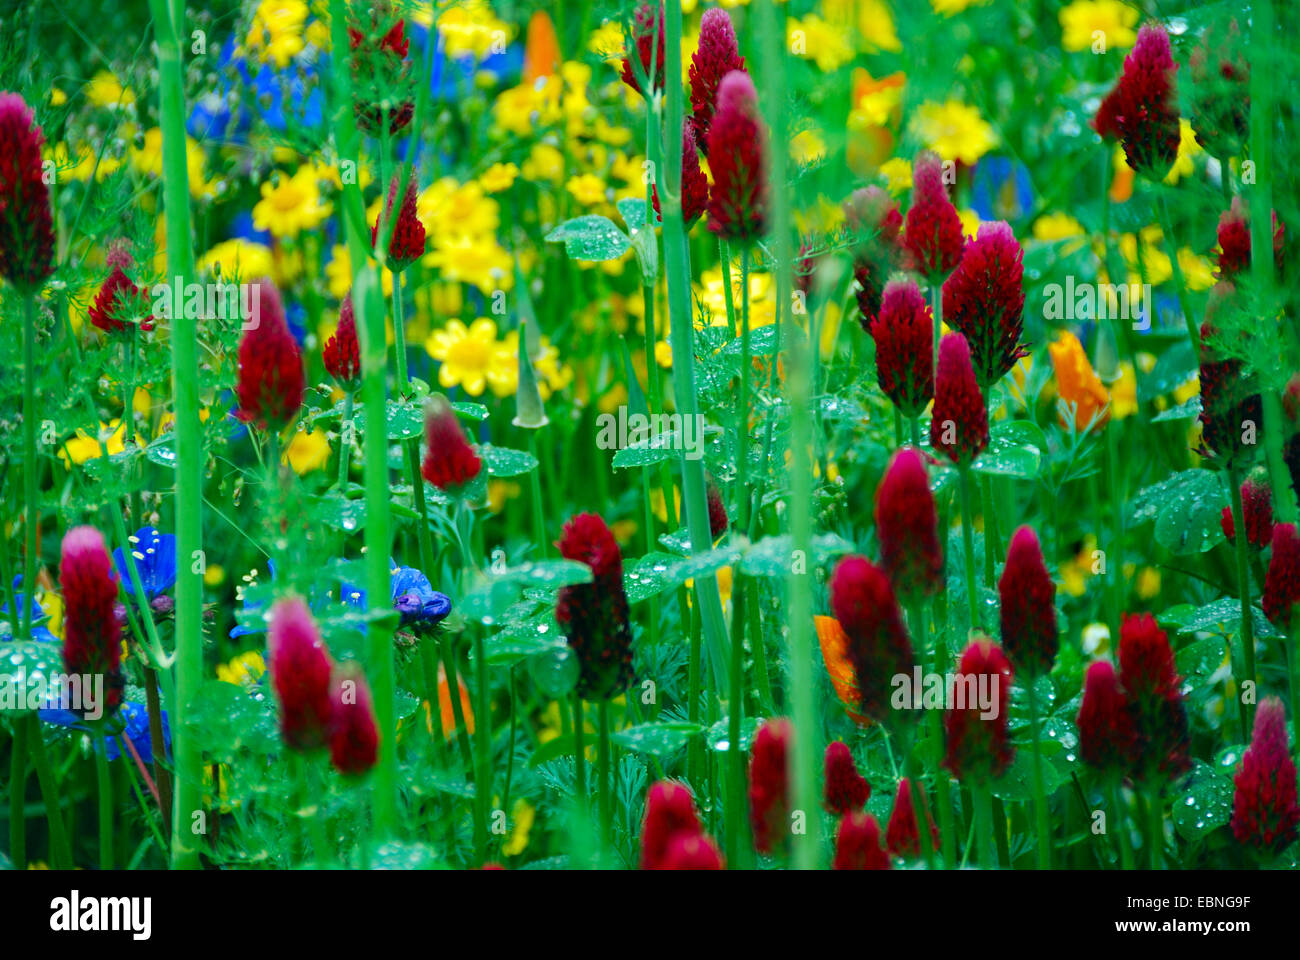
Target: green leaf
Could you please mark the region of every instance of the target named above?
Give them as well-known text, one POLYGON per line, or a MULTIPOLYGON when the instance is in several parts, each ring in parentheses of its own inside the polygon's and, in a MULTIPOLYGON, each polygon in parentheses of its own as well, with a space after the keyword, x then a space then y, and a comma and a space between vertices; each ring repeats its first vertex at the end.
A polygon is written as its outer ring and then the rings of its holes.
POLYGON ((176 462, 175 439, 173 433, 169 431, 160 436, 145 448, 145 452, 147 459, 156 464, 174 469, 176 462))
POLYGON ((702 732, 704 728, 700 725, 686 722, 665 722, 640 724, 615 733, 611 739, 620 746, 630 750, 662 757, 670 755, 682 748, 691 738, 702 732))
POLYGON ((1019 420, 996 425, 992 431, 988 447, 972 464, 972 470, 985 474, 1007 476, 1023 479, 1035 479, 1038 475, 1043 454, 1048 450, 1046 438, 1041 428, 1031 421, 1019 420))
MULTIPOLYGON (((795 560, 791 535, 784 534, 762 538, 746 551, 741 562, 741 571, 748 575, 782 578, 790 574, 795 560)), ((815 537, 812 543, 812 566, 820 567, 828 565, 833 558, 853 552, 854 546, 843 538, 835 534, 825 534, 815 537)))
POLYGON ((314 519, 335 529, 350 533, 358 531, 364 527, 366 514, 366 501, 362 499, 349 499, 335 495, 313 498, 311 508, 314 519))
MULTIPOLYGON (((385 406, 387 438, 391 440, 399 440, 422 436, 424 429, 424 411, 421 405, 408 401, 388 399, 385 406)), ((364 435, 366 428, 366 411, 363 404, 359 404, 354 407, 353 420, 355 430, 364 435)), ((342 415, 342 404, 320 415, 322 419, 328 417, 338 420, 342 415)))
POLYGON ((1198 468, 1178 473, 1179 482, 1166 489, 1156 522, 1154 534, 1157 542, 1174 554, 1181 556, 1204 553, 1225 540, 1220 521, 1224 499, 1219 477, 1211 471, 1198 468))
MULTIPOLYGON (((710 749, 719 752, 728 752, 730 744, 730 718, 726 717, 714 724, 708 730, 707 741, 710 749)), ((742 719, 741 726, 740 749, 744 752, 748 751, 757 732, 762 722, 760 718, 747 717, 742 719)))
MULTIPOLYGON (((1034 774, 1032 749, 1018 749, 1007 771, 991 785, 992 793, 1001 799, 1017 802, 1031 801, 1034 795, 1034 774)), ((1050 797, 1064 780, 1064 776, 1054 762, 1049 762, 1044 756, 1043 768, 1044 786, 1045 793, 1050 797)))
POLYGON ((263 754, 272 754, 280 748, 277 725, 268 700, 257 700, 242 686, 214 680, 204 682, 183 716, 187 731, 196 739, 198 749, 210 754, 216 759, 228 762, 235 760, 245 750, 263 754))
POLYGON ((484 640, 484 653, 487 664, 494 666, 508 666, 534 655, 553 651, 567 646, 567 642, 555 621, 553 608, 547 608, 542 612, 526 620, 514 624, 484 640))
MULTIPOLYGON (((612 461, 613 467, 619 469, 649 466, 667 460, 679 458, 686 444, 680 432, 674 430, 658 434, 646 440, 631 444, 616 453, 612 461)), ((696 437, 696 449, 701 438, 696 437)))
MULTIPOLYGON (((1193 610, 1177 624, 1179 633, 1183 634, 1207 631, 1223 635, 1234 634, 1240 630, 1241 618, 1240 598, 1226 597, 1193 610)), ((1252 624, 1257 638, 1282 636, 1271 625, 1260 608, 1252 605, 1252 624)))
POLYGON ((488 408, 482 403, 463 401, 459 401, 450 403, 451 408, 460 416, 477 421, 481 421, 487 419, 488 415, 488 408))
POLYGON ((642 228, 647 223, 647 204, 643 197, 628 197, 617 201, 616 206, 630 232, 634 233, 642 228))
POLYGON ((61 651, 57 644, 38 641, 0 642, 0 712, 28 713, 28 693, 34 694, 38 692, 38 687, 45 687, 47 692, 53 693, 50 683, 50 676, 64 672, 61 651))
POLYGON ((549 242, 564 242, 569 259, 596 261, 601 261, 618 259, 629 249, 631 241, 612 221, 605 217, 597 215, 585 215, 567 221, 554 229, 544 238, 549 242))
POLYGON ((478 453, 486 465, 488 474, 495 477, 513 477, 527 474, 538 467, 538 460, 529 452, 484 444, 479 447, 478 453))
POLYGON ((656 551, 648 554, 638 560, 633 568, 624 572, 624 587, 629 603, 636 603, 654 596, 683 582, 677 576, 677 567, 682 558, 671 554, 656 551))
POLYGON ((1196 760, 1185 785, 1185 793, 1173 802, 1172 811, 1175 828, 1183 838, 1196 841, 1230 821, 1234 788, 1233 781, 1200 760, 1196 760))
POLYGON ((1202 408, 1200 396, 1196 396, 1177 406, 1166 410, 1151 418, 1151 423, 1186 420, 1198 418, 1202 408))

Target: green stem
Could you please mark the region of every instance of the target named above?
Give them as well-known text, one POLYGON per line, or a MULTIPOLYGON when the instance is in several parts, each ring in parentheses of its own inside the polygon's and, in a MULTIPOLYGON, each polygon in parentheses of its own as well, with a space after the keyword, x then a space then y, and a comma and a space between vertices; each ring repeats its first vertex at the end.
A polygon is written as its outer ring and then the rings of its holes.
POLYGON ((1003 551, 997 517, 991 477, 987 474, 980 474, 981 504, 984 523, 984 562, 985 582, 990 589, 994 588, 996 558, 1003 555, 1003 551))
POLYGON ((962 531, 966 581, 971 630, 980 630, 981 622, 979 614, 979 598, 976 581, 972 519, 973 509, 972 504, 973 496, 969 465, 964 464, 959 466, 962 521, 962 531))
POLYGON ((46 752, 40 724, 37 714, 33 712, 28 714, 22 722, 28 726, 27 736, 28 746, 46 809, 52 865, 57 869, 73 869, 74 863, 64 825, 61 796, 57 780, 51 768, 46 752))
POLYGON ((112 870, 114 858, 113 853, 113 834, 112 781, 107 758, 107 736, 101 733, 95 752, 95 758, 98 804, 99 861, 101 870, 112 870))
POLYGON ((597 768, 600 827, 601 846, 607 851, 612 843, 613 808, 612 803, 610 727, 608 700, 600 700, 598 707, 598 719, 597 768))
POLYGON ((1163 811, 1160 801, 1160 791, 1157 786, 1148 792, 1146 799, 1148 822, 1148 840, 1150 851, 1150 868, 1154 870, 1164 870, 1163 853, 1164 838, 1163 831, 1163 811))
POLYGON ((11 749, 11 762, 9 786, 9 802, 10 856, 16 870, 27 870, 25 805, 28 752, 27 740, 29 729, 25 722, 18 720, 14 725, 11 749))
POLYGON ((738 564, 732 598, 731 665, 730 703, 728 709, 729 726, 726 759, 728 767, 726 806, 727 831, 725 838, 725 850, 728 863, 738 868, 744 843, 746 770, 744 753, 740 748, 744 710, 743 660, 746 580, 739 572, 738 564))
MULTIPOLYGON (((197 338, 196 320, 179 309, 171 320, 172 376, 175 447, 175 529, 178 562, 174 621, 176 654, 175 698, 170 701, 176 776, 175 805, 172 818, 172 866, 190 870, 199 867, 198 844, 189 827, 192 814, 201 809, 202 758, 195 735, 185 720, 203 682, 201 565, 191 561, 202 556, 202 496, 204 456, 199 416, 197 338)), ((163 164, 163 200, 166 217, 166 245, 169 280, 184 285, 194 274, 190 216, 182 38, 188 38, 183 3, 150 0, 158 55, 163 164)))
MULTIPOLYGON (((1124 560, 1125 556, 1124 533, 1124 511, 1120 509, 1111 509, 1112 531, 1107 568, 1111 581, 1109 620, 1110 633, 1112 637, 1119 637, 1125 596, 1124 560)), ((1121 504, 1125 503, 1124 490, 1120 484, 1118 438, 1119 422, 1113 419, 1106 427, 1106 457, 1107 479, 1111 504, 1121 504)))
POLYGON ((1051 830, 1049 822, 1049 813, 1045 785, 1040 737, 1040 724, 1038 699, 1033 677, 1028 677, 1027 682, 1027 696, 1030 714, 1030 732, 1033 755, 1033 777, 1035 818, 1037 834, 1037 865, 1039 870, 1050 870, 1052 866, 1051 830))
POLYGON ((338 460, 338 470, 337 489, 340 495, 346 496, 348 488, 349 466, 351 447, 351 438, 354 408, 354 392, 349 388, 345 393, 338 460))
POLYGON ((976 834, 976 840, 981 868, 988 870, 996 868, 996 852, 995 829, 992 812, 992 799, 989 787, 985 785, 971 787, 976 834))
POLYGON ((1115 830, 1119 838, 1119 845, 1122 868, 1127 871, 1134 869, 1134 857, 1127 819, 1124 808, 1121 802, 1122 796, 1122 789, 1117 779, 1110 786, 1107 792, 1112 810, 1112 817, 1115 830))
POLYGON ((1241 639, 1245 676, 1236 678, 1237 695, 1243 716, 1243 743, 1249 738, 1253 713, 1252 706, 1254 699, 1243 696, 1244 683, 1249 682, 1252 688, 1257 688, 1248 549, 1241 488, 1236 470, 1227 470, 1226 474, 1230 490, 1235 536, 1236 569, 1241 611, 1241 639))
POLYGON ((25 542, 22 609, 12 608, 21 619, 21 635, 24 640, 32 640, 32 602, 34 598, 38 555, 40 549, 38 473, 36 447, 36 366, 35 351, 36 329, 36 301, 34 292, 23 297, 24 322, 23 329, 24 368, 23 385, 23 458, 25 542))
POLYGON ((478 759, 478 765, 475 780, 475 795, 478 812, 475 825, 476 845, 480 865, 486 861, 488 840, 488 813, 492 799, 492 760, 489 676, 482 631, 477 628, 474 632, 474 652, 476 671, 477 701, 475 734, 478 759))
POLYGON ((572 703, 575 764, 575 780, 576 788, 575 793, 580 803, 584 803, 587 795, 585 746, 584 742, 585 722, 582 702, 582 698, 575 692, 572 703))
POLYGON ((1159 213, 1166 246, 1171 265, 1171 270, 1180 309, 1184 316, 1191 344, 1194 350, 1199 352, 1200 346, 1199 328, 1193 316, 1188 298, 1186 285, 1178 258, 1177 242, 1174 235, 1166 197, 1162 192, 1159 204, 1159 213))
MULTIPOLYGON (((540 468, 530 471, 530 486, 531 508, 534 540, 540 553, 540 558, 545 559, 549 552, 546 540, 544 515, 540 474, 540 468)), ((537 430, 529 430, 529 451, 540 462, 537 446, 537 430)), ((647 493, 647 523, 650 518, 647 493)), ((652 548, 648 543, 647 552, 652 548)))

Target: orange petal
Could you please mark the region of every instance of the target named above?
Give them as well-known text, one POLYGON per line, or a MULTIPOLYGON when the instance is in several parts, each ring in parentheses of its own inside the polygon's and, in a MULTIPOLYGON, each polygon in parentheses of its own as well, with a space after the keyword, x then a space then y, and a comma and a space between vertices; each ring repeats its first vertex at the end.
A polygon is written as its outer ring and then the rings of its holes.
POLYGON ((848 639, 837 619, 827 616, 815 616, 814 621, 823 657, 835 692, 853 719, 860 724, 869 723, 868 719, 854 710, 860 700, 854 668, 847 657, 848 639))
POLYGON ((523 71, 523 81, 529 83, 541 76, 550 76, 555 74, 561 59, 558 39, 551 19, 544 11, 538 10, 533 14, 527 29, 523 71))
MULTIPOLYGON (((440 663, 438 669, 438 691, 440 715, 444 737, 450 738, 456 728, 455 718, 449 685, 443 665, 440 663)), ((469 692, 459 674, 457 678, 461 704, 464 716, 467 734, 474 734, 475 722, 469 692)))

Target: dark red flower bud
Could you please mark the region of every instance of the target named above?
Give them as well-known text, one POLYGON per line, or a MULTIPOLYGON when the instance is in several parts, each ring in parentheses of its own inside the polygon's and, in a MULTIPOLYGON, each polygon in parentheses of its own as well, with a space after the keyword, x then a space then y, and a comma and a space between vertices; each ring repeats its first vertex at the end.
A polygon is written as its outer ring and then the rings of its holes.
POLYGON ((989 440, 989 426, 986 406, 973 369, 967 340, 959 333, 948 333, 941 339, 931 426, 931 444, 937 450, 943 450, 956 465, 969 464, 986 448, 989 440))
POLYGON ((707 487, 707 502, 711 535, 715 540, 725 532, 729 525, 729 519, 726 507, 721 494, 715 483, 710 480, 707 487))
POLYGON ((916 661, 889 579, 884 573, 863 556, 850 555, 840 559, 830 582, 831 607, 847 638, 847 657, 856 675, 862 714, 880 722, 890 716, 893 676, 910 673, 916 661))
POLYGON ((752 745, 749 773, 749 793, 750 817, 756 851, 765 854, 771 853, 776 846, 783 846, 790 827, 790 817, 788 753, 792 735, 791 723, 786 718, 775 718, 768 721, 758 730, 752 745))
POLYGON ((927 151, 919 155, 914 168, 912 205, 907 214, 903 243, 917 270, 935 284, 957 267, 966 244, 960 218, 948 195, 943 179, 943 165, 937 155, 927 151))
POLYGON ((1008 739, 1009 697, 1013 673, 1011 665, 1000 647, 987 637, 977 637, 968 646, 960 658, 953 695, 953 705, 945 714, 947 750, 944 766, 960 780, 973 785, 985 784, 1005 772, 1015 752, 1008 739))
MULTIPOLYGON (((400 273, 425 254, 426 230, 417 215, 417 199, 415 171, 412 170, 391 236, 386 265, 395 273, 400 273)), ((372 245, 377 245, 381 223, 387 229, 388 220, 392 217, 400 178, 400 173, 393 176, 383 214, 372 229, 372 245)))
POLYGON ((42 130, 35 122, 34 115, 21 96, 8 92, 0 92, 0 278, 6 279, 20 291, 35 292, 54 271, 55 242, 48 188, 43 178, 41 148, 45 141, 42 130))
POLYGON ((707 154, 707 134, 714 114, 718 87, 723 77, 732 70, 745 71, 744 59, 740 56, 735 31, 728 12, 720 8, 711 8, 704 13, 701 19, 699 40, 688 73, 691 91, 692 115, 688 122, 692 125, 701 148, 707 154))
POLYGON ((664 780, 653 784, 647 794, 645 812, 641 835, 641 869, 662 869, 670 842, 678 834, 696 835, 703 831, 695 808, 693 796, 688 787, 678 781, 664 780))
POLYGON ((894 455, 876 492, 875 521, 881 553, 881 565, 902 602, 909 605, 939 592, 943 585, 943 560, 937 527, 937 513, 923 457, 915 450, 906 447, 894 455))
POLYGON ((670 840, 660 868, 664 870, 723 870, 725 865, 722 855, 713 839, 706 833, 701 831, 694 833, 677 833, 670 840))
POLYGON ((381 130, 386 107, 389 132, 394 134, 405 128, 413 119, 415 103, 402 97, 393 102, 392 91, 405 89, 409 83, 410 64, 405 59, 409 50, 409 40, 404 36, 404 19, 391 20, 391 13, 386 4, 377 4, 370 14, 370 29, 363 30, 358 20, 347 25, 351 55, 350 64, 355 95, 354 111, 360 128, 367 133, 376 134, 381 130))
MULTIPOLYGON (((1234 197, 1229 209, 1220 215, 1217 231, 1217 238, 1220 249, 1218 261, 1220 279, 1230 280, 1243 271, 1249 271, 1251 262, 1251 238, 1248 213, 1239 197, 1234 197)), ((1272 216, 1275 271, 1280 278, 1282 272, 1285 237, 1285 226, 1278 219, 1274 210, 1272 216)))
POLYGON ((623 64, 620 76, 623 81, 636 92, 643 93, 635 70, 632 65, 632 58, 638 60, 646 77, 651 80, 654 90, 663 90, 665 78, 665 50, 666 46, 663 8, 661 4, 655 9, 648 4, 644 4, 635 11, 630 43, 625 47, 623 64))
POLYGON ((329 738, 334 711, 331 684, 333 666, 330 657, 321 640, 310 611, 302 598, 289 597, 277 601, 271 612, 268 642, 272 683, 281 706, 280 726, 283 740, 291 749, 308 750, 323 746, 329 738))
POLYGON ((329 338, 323 351, 323 360, 326 370, 344 390, 355 391, 359 386, 362 373, 358 337, 350 292, 344 299, 340 307, 339 322, 334 334, 329 338))
MULTIPOLYGON (((681 206, 684 228, 688 231, 708 207, 709 195, 708 180, 701 167, 695 138, 687 122, 683 129, 683 142, 681 192, 681 206)), ((656 185, 652 185, 652 205, 657 216, 662 217, 656 185)))
POLYGON ((592 583, 568 585, 560 589, 556 607, 556 620, 578 659, 580 670, 576 691, 583 699, 601 701, 614 697, 626 687, 632 676, 632 651, 627 598, 624 590, 621 552, 613 535, 603 519, 594 513, 583 513, 575 516, 565 525, 558 546, 563 558, 584 563, 593 570, 592 583))
POLYGON ((239 367, 236 389, 239 419, 277 432, 294 419, 302 403, 304 390, 304 374, 300 349, 289 329, 279 293, 268 279, 258 282, 258 315, 243 334, 238 353, 239 367))
POLYGON ((467 440, 456 413, 441 395, 435 397, 427 404, 425 422, 426 446, 422 469, 423 477, 439 489, 445 491, 457 490, 476 478, 482 467, 482 461, 467 440))
MULTIPOLYGON (((1274 522, 1271 503, 1271 490, 1266 480, 1249 477, 1241 484, 1243 518, 1248 544, 1262 550, 1271 543, 1274 522)), ((1226 506, 1221 513, 1221 526, 1226 537, 1230 543, 1235 543, 1235 525, 1231 508, 1226 506)))
MULTIPOLYGON (((915 857, 921 854, 922 846, 909 779, 903 778, 899 782, 890 818, 887 825, 886 836, 886 847, 892 855, 900 857, 915 857)), ((937 850, 939 847, 939 832, 927 807, 923 807, 931 837, 931 848, 937 850)))
POLYGON ((72 704, 82 713, 101 713, 107 718, 121 705, 124 683, 121 667, 120 626, 114 614, 118 591, 113 564, 102 537, 94 527, 80 526, 69 530, 62 541, 60 575, 64 607, 64 636, 63 647, 64 669, 67 674, 102 676, 104 682, 103 703, 72 704))
POLYGON ((981 390, 985 393, 1027 353, 1020 344, 1024 321, 1023 252, 1009 225, 1003 222, 981 224, 976 238, 966 244, 961 260, 942 288, 944 321, 953 329, 963 334, 971 347, 973 364, 981 390))
POLYGON ((727 240, 749 243, 761 236, 765 229, 768 194, 766 150, 767 132, 759 116, 756 91, 748 73, 733 71, 725 76, 719 85, 714 116, 708 132, 708 149, 713 185, 709 198, 708 230, 727 240))
POLYGON ((1261 702, 1256 713, 1251 744, 1244 753, 1241 767, 1236 774, 1231 824, 1233 835, 1239 842, 1253 847, 1264 853, 1277 853, 1289 846, 1297 839, 1300 822, 1300 805, 1297 801, 1297 770, 1290 754, 1284 706, 1279 698, 1269 697, 1261 702))
POLYGON ((332 685, 332 710, 329 733, 329 746, 333 767, 346 776, 364 774, 375 765, 378 756, 379 736, 370 691, 360 667, 353 661, 341 666, 335 673, 332 685))
POLYGON ((841 741, 832 741, 827 747, 824 758, 824 804, 828 812, 841 816, 861 809, 870 796, 871 788, 867 780, 859 774, 849 747, 841 741))
POLYGON ((1122 774, 1133 767, 1136 759, 1137 733, 1128 701, 1110 661, 1102 660, 1090 664, 1085 677, 1083 695, 1076 721, 1079 734, 1080 755, 1085 763, 1104 774, 1122 774))
POLYGON ((1028 526, 1022 526, 1013 533, 1008 549, 1006 564, 998 585, 1000 598, 1001 642, 1014 667, 1030 679, 1049 673, 1055 660, 1059 644, 1055 603, 1055 589, 1047 570, 1036 533, 1028 526))
POLYGON ((874 817, 869 814, 854 811, 842 819, 837 830, 835 851, 832 868, 836 870, 882 870, 891 869, 890 857, 881 846, 880 828, 874 817))
POLYGON ((1130 167, 1154 180, 1163 178, 1176 158, 1180 137, 1180 127, 1175 88, 1176 64, 1172 56, 1169 37, 1163 26, 1153 23, 1142 27, 1132 50, 1125 59, 1122 74, 1117 84, 1102 102, 1093 121, 1093 127, 1102 138, 1120 140, 1130 167))
POLYGON ((1273 527, 1271 542, 1272 550, 1265 580, 1262 600, 1263 610, 1269 621, 1289 632, 1295 604, 1300 600, 1300 537, 1294 524, 1280 523, 1273 527))
POLYGON ((1221 358, 1213 342, 1219 333, 1209 320, 1213 314, 1238 308, 1235 289, 1231 283, 1220 281, 1211 291, 1206 309, 1207 319, 1201 329, 1199 380, 1202 407, 1199 419, 1202 426, 1200 456, 1217 461, 1222 468, 1230 469, 1250 460, 1254 456, 1255 446, 1242 441, 1247 424, 1262 424, 1262 400, 1252 379, 1243 376, 1242 361, 1234 356, 1221 358))
POLYGON ((1136 755, 1140 764, 1137 774, 1144 778, 1166 778, 1178 776, 1190 768, 1188 721, 1173 652, 1165 632, 1159 628, 1154 618, 1147 613, 1135 616, 1125 616, 1122 623, 1119 650, 1121 681, 1130 704, 1139 740, 1136 755))
POLYGON ((876 344, 877 377, 881 389, 907 418, 918 416, 930 402, 934 393, 933 362, 933 319, 930 308, 914 281, 891 281, 885 288, 877 317, 871 324, 870 333, 876 344))
POLYGON ((107 333, 116 333, 128 330, 130 325, 138 323, 141 330, 150 332, 154 327, 154 319, 145 304, 144 292, 128 278, 122 267, 115 265, 86 312, 92 324, 107 333))
POLYGON ((1249 64, 1245 56, 1245 46, 1235 19, 1230 19, 1226 25, 1213 23, 1206 28, 1200 44, 1190 53, 1189 64, 1192 80, 1192 124, 1198 140, 1210 154, 1226 162, 1231 157, 1240 155, 1242 146, 1249 133, 1249 64))

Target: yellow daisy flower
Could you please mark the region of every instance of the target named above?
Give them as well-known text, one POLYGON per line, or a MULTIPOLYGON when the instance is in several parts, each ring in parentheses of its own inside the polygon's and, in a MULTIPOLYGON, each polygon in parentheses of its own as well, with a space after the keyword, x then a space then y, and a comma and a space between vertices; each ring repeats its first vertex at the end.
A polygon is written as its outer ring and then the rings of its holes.
POLYGON ((459 385, 471 396, 480 396, 487 385, 488 375, 494 364, 499 362, 496 337, 496 324, 490 318, 478 318, 468 327, 458 319, 450 320, 446 327, 431 334, 425 345, 430 356, 441 362, 438 377, 440 385, 446 390, 459 385))

